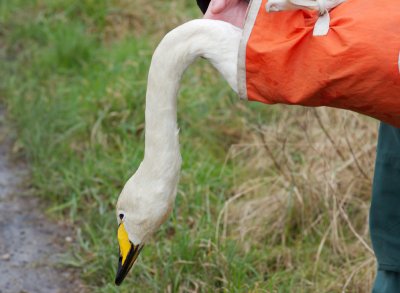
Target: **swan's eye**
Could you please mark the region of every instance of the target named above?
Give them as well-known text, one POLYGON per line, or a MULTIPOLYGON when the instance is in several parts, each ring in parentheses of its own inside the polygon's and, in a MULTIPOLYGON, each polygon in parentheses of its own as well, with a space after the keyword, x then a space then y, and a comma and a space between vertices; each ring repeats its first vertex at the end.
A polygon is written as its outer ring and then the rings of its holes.
POLYGON ((124 214, 120 213, 119 216, 120 220, 122 221, 124 217, 124 214))

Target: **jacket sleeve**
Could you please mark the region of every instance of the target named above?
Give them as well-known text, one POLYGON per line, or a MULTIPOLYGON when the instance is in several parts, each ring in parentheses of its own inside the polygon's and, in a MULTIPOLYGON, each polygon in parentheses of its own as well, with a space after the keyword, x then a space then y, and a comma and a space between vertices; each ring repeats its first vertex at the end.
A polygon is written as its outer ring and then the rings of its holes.
POLYGON ((209 4, 211 0, 196 0, 199 7, 203 13, 204 15, 207 10, 209 4))

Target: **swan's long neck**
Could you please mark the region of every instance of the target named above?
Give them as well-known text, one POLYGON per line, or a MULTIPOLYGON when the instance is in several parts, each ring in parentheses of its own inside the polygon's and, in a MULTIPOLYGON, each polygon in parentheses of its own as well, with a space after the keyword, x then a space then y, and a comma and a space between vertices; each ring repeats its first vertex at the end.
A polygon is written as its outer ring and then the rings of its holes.
POLYGON ((143 164, 151 169, 154 175, 164 176, 175 178, 179 172, 181 161, 179 146, 177 119, 177 96, 182 75, 188 66, 198 57, 203 57, 210 60, 214 66, 218 69, 234 90, 236 91, 237 54, 241 35, 241 30, 225 22, 210 20, 194 20, 180 26, 166 35, 157 48, 153 56, 149 73, 146 101, 145 124, 145 155, 143 164))

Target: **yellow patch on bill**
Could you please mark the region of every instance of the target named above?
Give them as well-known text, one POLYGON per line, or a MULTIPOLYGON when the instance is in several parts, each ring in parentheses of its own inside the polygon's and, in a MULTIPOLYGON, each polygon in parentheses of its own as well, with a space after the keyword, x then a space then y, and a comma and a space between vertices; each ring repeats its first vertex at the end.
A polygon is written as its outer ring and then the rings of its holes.
POLYGON ((120 253, 121 258, 122 256, 122 265, 124 265, 126 258, 131 248, 131 243, 129 240, 128 235, 126 231, 123 223, 121 223, 118 228, 117 238, 118 238, 120 253))

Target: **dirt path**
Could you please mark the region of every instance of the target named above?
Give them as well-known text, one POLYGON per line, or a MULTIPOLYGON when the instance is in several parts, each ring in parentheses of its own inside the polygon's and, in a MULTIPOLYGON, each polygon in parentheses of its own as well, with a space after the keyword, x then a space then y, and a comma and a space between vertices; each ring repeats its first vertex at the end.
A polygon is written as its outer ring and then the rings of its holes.
POLYGON ((4 124, 4 116, 0 109, 0 242, 0 293, 43 293, 84 292, 83 287, 73 271, 60 268, 57 264, 61 253, 65 252, 68 247, 68 229, 46 218, 40 211, 42 206, 38 200, 29 196, 29 191, 21 187, 27 175, 26 169, 23 163, 12 162, 10 158, 11 148, 4 124))

